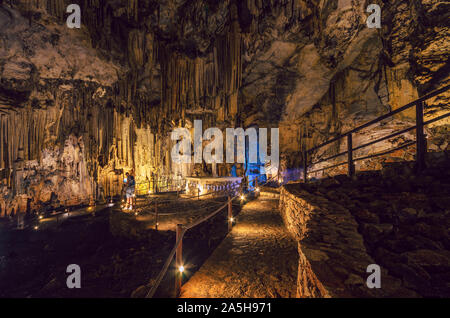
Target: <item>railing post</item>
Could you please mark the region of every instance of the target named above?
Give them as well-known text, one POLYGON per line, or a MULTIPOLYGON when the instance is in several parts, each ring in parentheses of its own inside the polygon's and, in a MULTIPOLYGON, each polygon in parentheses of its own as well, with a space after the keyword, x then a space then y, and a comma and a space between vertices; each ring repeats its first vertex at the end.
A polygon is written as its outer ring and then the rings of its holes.
POLYGON ((231 196, 228 196, 228 231, 229 233, 232 229, 233 222, 232 205, 231 196))
POLYGON ((348 151, 347 149, 348 159, 348 175, 351 177, 353 177, 355 173, 355 168, 353 160, 353 152, 352 135, 350 132, 347 136, 347 145, 348 151))
POLYGON ((158 205, 156 200, 155 203, 155 230, 158 231, 158 205))
POLYGON ((304 175, 303 177, 304 183, 307 183, 307 173, 308 175, 307 168, 307 151, 305 150, 303 154, 303 169, 304 175))
MULTIPOLYGON (((182 265, 182 241, 181 241, 176 250, 176 268, 175 289, 175 297, 179 297, 181 291, 182 277, 183 271, 179 269, 182 265)), ((177 224, 176 231, 176 243, 181 238, 182 230, 182 224, 177 224)))
POLYGON ((424 132, 423 117, 423 113, 424 107, 423 102, 418 102, 416 105, 416 154, 417 168, 418 172, 422 171, 426 165, 425 161, 425 157, 427 149, 426 148, 424 132))

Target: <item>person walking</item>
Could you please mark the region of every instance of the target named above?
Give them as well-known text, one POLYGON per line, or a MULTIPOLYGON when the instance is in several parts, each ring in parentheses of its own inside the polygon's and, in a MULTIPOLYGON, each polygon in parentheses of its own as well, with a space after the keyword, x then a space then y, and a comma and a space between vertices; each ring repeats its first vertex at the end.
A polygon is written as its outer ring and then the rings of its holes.
POLYGON ((133 209, 133 200, 135 192, 135 181, 134 176, 133 176, 127 172, 126 175, 126 194, 127 204, 126 209, 131 210, 133 209))

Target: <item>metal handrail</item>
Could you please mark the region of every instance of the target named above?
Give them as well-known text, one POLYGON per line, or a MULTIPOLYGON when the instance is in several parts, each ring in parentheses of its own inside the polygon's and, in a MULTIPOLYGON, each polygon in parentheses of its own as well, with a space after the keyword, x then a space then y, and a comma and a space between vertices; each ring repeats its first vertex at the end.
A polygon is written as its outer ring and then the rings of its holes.
POLYGON ((307 182, 308 177, 308 173, 321 171, 348 163, 348 174, 352 177, 355 173, 354 161, 361 160, 374 156, 353 159, 353 152, 363 148, 385 140, 405 133, 412 130, 416 129, 417 159, 417 167, 419 171, 423 170, 425 166, 426 141, 423 129, 425 125, 432 123, 450 116, 450 112, 424 122, 424 118, 423 110, 425 101, 442 93, 450 89, 450 84, 427 94, 418 99, 390 112, 368 122, 329 140, 319 145, 304 151, 303 158, 304 182, 307 182), (390 117, 415 106, 416 108, 416 125, 402 130, 367 143, 353 148, 352 141, 352 134, 390 117), (345 151, 310 164, 315 165, 338 157, 347 154, 347 161, 310 172, 308 172, 308 157, 312 152, 341 139, 347 137, 347 150, 345 151))
POLYGON ((439 89, 429 93, 418 99, 399 108, 381 116, 347 132, 340 135, 321 144, 308 150, 308 154, 309 153, 331 143, 341 139, 349 134, 355 133, 382 120, 386 119, 390 117, 414 106, 418 103, 428 100, 430 98, 440 94, 450 89, 450 84, 439 89))

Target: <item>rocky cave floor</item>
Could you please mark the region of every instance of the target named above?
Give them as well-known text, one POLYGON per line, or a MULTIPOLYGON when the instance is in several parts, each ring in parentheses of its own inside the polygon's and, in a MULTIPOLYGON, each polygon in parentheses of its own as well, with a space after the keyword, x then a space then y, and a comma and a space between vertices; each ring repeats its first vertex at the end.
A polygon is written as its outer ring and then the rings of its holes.
MULTIPOLYGON (((143 297, 152 285, 175 241, 174 228, 176 224, 188 224, 211 212, 226 199, 217 198, 206 200, 190 200, 169 204, 161 203, 168 197, 160 197, 158 206, 160 227, 158 231, 153 230, 155 219, 153 213, 155 198, 138 199, 137 216, 132 213, 122 213, 119 206, 97 210, 95 215, 84 215, 66 220, 58 226, 35 230, 31 227, 21 231, 11 229, 6 222, 1 222, 0 251, 0 297, 143 297), (70 264, 80 264, 82 275, 82 288, 70 290, 66 286, 66 267, 70 264)), ((413 173, 414 163, 390 163, 380 171, 359 172, 355 181, 343 175, 298 186, 310 193, 322 197, 349 210, 359 225, 358 231, 363 237, 368 254, 392 276, 401 280, 403 286, 420 296, 429 297, 450 297, 450 208, 450 160, 428 168, 420 176, 413 173)), ((189 266, 185 280, 189 279, 211 255, 227 234, 226 208, 210 220, 187 232, 183 244, 183 259, 189 266)), ((171 267, 155 297, 173 297, 173 267, 171 267)), ((233 213, 237 216, 241 207, 235 203, 233 213)))
MULTIPOLYGON (((146 201, 139 200, 138 217, 131 213, 122 213, 118 206, 97 211, 95 215, 90 214, 68 219, 57 226, 48 226, 34 230, 33 226, 20 231, 12 228, 8 222, 1 222, 0 251, 0 297, 60 297, 64 298, 77 297, 144 297, 161 269, 175 241, 175 232, 168 230, 153 231, 154 218, 146 201), (69 264, 78 264, 81 268, 82 289, 67 289, 66 284, 66 269, 69 264)), ((189 263, 189 275, 195 272, 227 234, 226 210, 188 232, 183 242, 183 256, 189 263)), ((179 223, 186 224, 203 214, 210 213, 212 209, 195 209, 200 203, 191 201, 169 206, 161 205, 161 218, 162 227, 173 228, 179 223)), ((173 297, 173 268, 171 266, 155 296, 160 297, 173 297)), ((204 200, 200 205, 216 206, 209 200, 204 200)), ((238 213, 241 207, 234 205, 234 213, 238 213)))
POLYGON ((317 182, 298 186, 312 194, 324 197, 334 204, 338 204, 350 211, 359 225, 358 231, 363 237, 368 254, 391 275, 402 280, 403 286, 424 297, 450 297, 450 160, 426 169, 420 176, 413 173, 414 163, 392 163, 380 171, 369 171, 359 173, 355 181, 344 175, 323 179, 317 182))

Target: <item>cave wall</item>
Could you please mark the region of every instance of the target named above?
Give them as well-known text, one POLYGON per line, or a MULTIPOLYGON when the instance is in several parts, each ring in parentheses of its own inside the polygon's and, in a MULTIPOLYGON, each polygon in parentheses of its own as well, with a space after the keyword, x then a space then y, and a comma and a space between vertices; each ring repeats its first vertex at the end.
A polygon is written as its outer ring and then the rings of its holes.
MULTIPOLYGON (((369 1, 358 0, 320 1, 316 0, 250 1, 180 0, 149 1, 127 0, 42 0, 1 1, 0 8, 0 163, 2 216, 21 209, 32 201, 37 206, 49 202, 58 203, 77 197, 80 202, 118 193, 123 173, 133 169, 139 182, 144 182, 153 175, 189 175, 203 167, 172 165, 169 155, 172 143, 168 135, 174 127, 192 128, 193 119, 203 119, 203 127, 280 127, 281 168, 286 171, 301 166, 303 150, 412 100, 418 96, 448 83, 448 2, 434 0, 418 1, 372 1, 382 6, 382 29, 367 29, 365 9, 369 1), (82 29, 67 29, 65 8, 70 3, 79 3, 82 10, 82 29)), ((408 113, 392 120, 382 127, 355 136, 355 145, 405 125, 414 118, 408 113)), ((448 109, 448 93, 429 101, 425 112, 430 115, 439 115, 448 109)), ((332 145, 313 155, 318 158, 345 148, 345 143, 332 145)), ((400 140, 387 141, 381 148, 413 138, 411 134, 400 140)), ((448 122, 439 122, 439 131, 448 129, 448 122)), ((218 169, 224 175, 229 174, 229 167, 225 166, 218 169)), ((365 153, 381 150, 369 147, 365 153)), ((438 147, 447 147, 443 141, 438 147)))
MULTIPOLYGON (((168 133, 175 127, 192 127, 193 119, 202 119, 205 127, 234 125, 238 109, 237 100, 241 77, 241 42, 239 25, 236 19, 236 9, 231 13, 226 10, 228 6, 219 5, 215 8, 218 22, 223 29, 200 52, 196 44, 188 40, 184 43, 176 42, 181 32, 193 34, 186 24, 199 21, 187 21, 179 28, 177 23, 185 18, 178 11, 191 10, 202 13, 193 19, 202 19, 203 4, 198 2, 192 6, 174 1, 168 1, 158 5, 154 2, 124 1, 78 1, 82 8, 83 28, 71 30, 64 25, 68 0, 6 2, 0 6, 1 38, 4 44, 0 49, 1 65, 0 101, 1 119, 0 150, 2 182, 1 216, 12 215, 19 211, 39 209, 43 205, 85 204, 97 198, 120 194, 123 175, 127 171, 134 171, 138 183, 147 181, 153 177, 180 177, 192 174, 192 167, 173 165, 169 154, 173 144, 168 133)), ((205 42, 204 37, 196 40, 205 42)))
MULTIPOLYGON (((340 1, 247 1, 251 19, 250 33, 245 36, 245 62, 240 103, 246 122, 261 121, 280 127, 280 151, 283 165, 291 169, 301 166, 303 150, 308 149, 380 115, 400 107, 426 93, 449 83, 448 20, 449 3, 440 1, 340 1), (369 29, 366 25, 366 8, 369 3, 378 3, 382 9, 382 29, 369 29)), ((388 121, 381 127, 372 127, 354 136, 354 145, 358 145, 410 124, 414 119, 414 109, 388 121)), ((448 112, 449 93, 447 92, 427 102, 425 113, 428 118, 448 112)), ((357 157, 392 147, 413 139, 414 135, 407 135, 402 138, 393 139, 358 152, 357 157)), ((345 139, 340 143, 334 143, 313 154, 313 160, 345 150, 345 139)), ((429 147, 440 148, 432 145, 436 130, 427 130, 429 147)), ((448 131, 448 119, 435 124, 448 131)))

